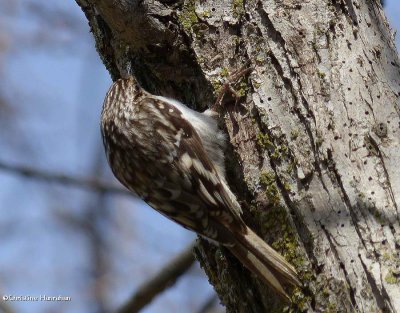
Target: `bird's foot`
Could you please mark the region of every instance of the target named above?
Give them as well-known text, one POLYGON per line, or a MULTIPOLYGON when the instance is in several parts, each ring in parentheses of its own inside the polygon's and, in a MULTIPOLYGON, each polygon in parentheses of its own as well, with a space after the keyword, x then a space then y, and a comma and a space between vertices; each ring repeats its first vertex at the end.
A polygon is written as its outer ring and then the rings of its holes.
POLYGON ((233 97, 235 102, 234 103, 236 107, 240 99, 243 95, 239 94, 234 88, 233 86, 238 83, 240 79, 253 70, 252 69, 247 62, 246 64, 228 76, 225 81, 218 93, 217 99, 216 99, 215 103, 211 106, 210 110, 217 112, 223 107, 224 107, 223 100, 225 96, 229 91, 233 97))

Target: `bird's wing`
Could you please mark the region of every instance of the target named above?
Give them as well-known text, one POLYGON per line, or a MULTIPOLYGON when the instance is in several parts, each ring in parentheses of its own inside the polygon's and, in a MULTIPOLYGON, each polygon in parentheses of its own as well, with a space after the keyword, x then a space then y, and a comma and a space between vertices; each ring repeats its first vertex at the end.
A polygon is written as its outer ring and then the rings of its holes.
MULTIPOLYGON (((174 142, 169 148, 169 154, 172 160, 170 173, 153 194, 158 196, 150 196, 149 203, 164 214, 182 225, 195 231, 209 238, 222 242, 229 241, 230 234, 235 227, 239 231, 245 228, 244 223, 239 215, 240 207, 237 201, 221 180, 212 162, 206 152, 200 137, 190 122, 186 120, 178 108, 167 102, 157 99, 152 99, 146 103, 152 106, 151 110, 159 110, 154 114, 165 120, 156 122, 158 136, 165 137, 159 142, 174 142)), ((165 146, 160 148, 160 153, 165 153, 165 146)))

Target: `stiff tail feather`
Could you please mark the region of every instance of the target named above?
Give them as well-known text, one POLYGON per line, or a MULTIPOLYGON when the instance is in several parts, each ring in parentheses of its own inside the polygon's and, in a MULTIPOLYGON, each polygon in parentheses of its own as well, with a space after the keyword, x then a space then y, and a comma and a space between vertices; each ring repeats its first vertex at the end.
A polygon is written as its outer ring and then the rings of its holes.
POLYGON ((288 263, 283 257, 267 244, 256 234, 251 229, 247 228, 247 232, 243 237, 237 238, 237 242, 234 247, 230 247, 231 252, 250 270, 271 287, 281 296, 290 302, 290 298, 284 289, 282 283, 291 284, 291 285, 300 287, 301 283, 298 278, 296 271, 293 266, 288 263))

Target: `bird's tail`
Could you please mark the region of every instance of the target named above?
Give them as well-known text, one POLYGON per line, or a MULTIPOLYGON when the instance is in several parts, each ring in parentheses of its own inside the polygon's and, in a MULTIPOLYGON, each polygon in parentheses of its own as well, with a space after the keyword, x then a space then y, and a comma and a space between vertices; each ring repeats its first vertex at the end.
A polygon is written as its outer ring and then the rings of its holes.
POLYGON ((236 244, 232 247, 230 247, 230 251, 250 270, 271 287, 280 295, 284 298, 290 301, 290 298, 284 289, 282 283, 300 287, 301 283, 298 278, 296 271, 293 266, 288 263, 283 257, 267 244, 256 234, 249 228, 247 228, 247 233, 240 238, 236 238, 237 240, 236 244))

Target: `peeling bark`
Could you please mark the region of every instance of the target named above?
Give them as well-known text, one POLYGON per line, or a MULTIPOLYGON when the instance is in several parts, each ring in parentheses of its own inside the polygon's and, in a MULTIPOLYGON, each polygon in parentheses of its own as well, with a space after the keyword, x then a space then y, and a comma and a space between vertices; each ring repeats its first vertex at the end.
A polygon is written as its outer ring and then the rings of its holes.
POLYGON ((305 286, 303 290, 293 290, 293 305, 285 304, 243 268, 229 253, 202 241, 196 250, 196 255, 229 312, 400 312, 400 125, 400 64, 391 32, 378 0, 272 0, 268 1, 242 0, 219 1, 175 0, 77 0, 88 19, 100 56, 114 79, 131 69, 147 91, 178 99, 195 109, 203 110, 214 102, 216 92, 229 72, 249 62, 254 69, 247 80, 237 86, 238 92, 244 96, 241 105, 228 108, 223 121, 231 143, 228 164, 230 185, 242 201, 248 223, 296 267, 305 286))

